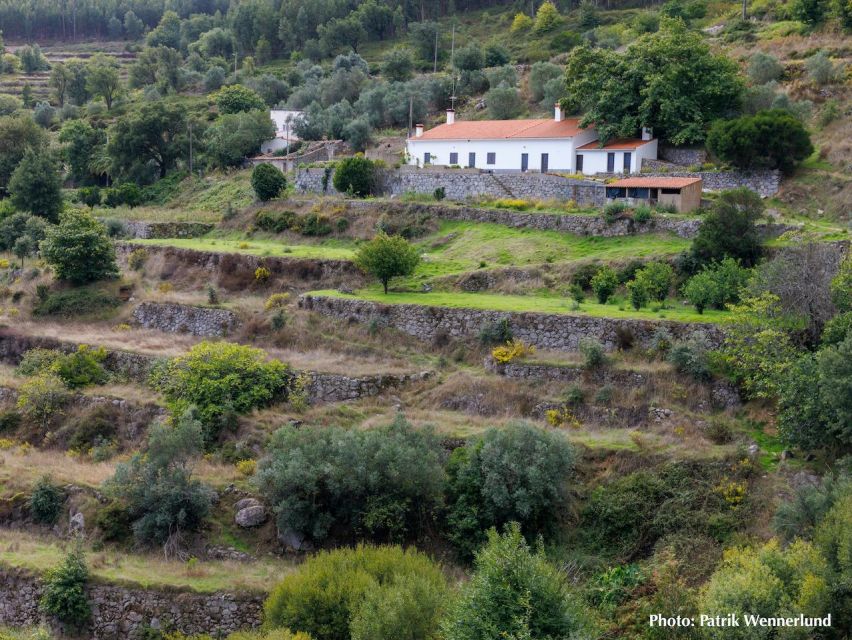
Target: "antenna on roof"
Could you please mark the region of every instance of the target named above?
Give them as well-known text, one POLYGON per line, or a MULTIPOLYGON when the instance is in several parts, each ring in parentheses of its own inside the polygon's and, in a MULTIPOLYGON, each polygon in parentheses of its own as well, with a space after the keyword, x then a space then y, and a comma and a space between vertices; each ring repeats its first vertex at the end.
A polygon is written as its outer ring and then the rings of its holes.
POLYGON ((452 84, 452 93, 450 97, 451 105, 451 109, 454 110, 455 102, 457 98, 455 94, 456 76, 456 70, 454 66, 454 50, 455 28, 454 24, 452 28, 451 51, 451 62, 452 84))

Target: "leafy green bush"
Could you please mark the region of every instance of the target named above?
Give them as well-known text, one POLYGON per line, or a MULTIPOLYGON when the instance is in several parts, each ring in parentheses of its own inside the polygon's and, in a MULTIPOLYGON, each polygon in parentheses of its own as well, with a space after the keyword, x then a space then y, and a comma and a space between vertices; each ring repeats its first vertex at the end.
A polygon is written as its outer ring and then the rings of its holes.
POLYGON ((108 441, 116 435, 116 427, 119 417, 115 408, 111 405, 100 404, 93 407, 68 423, 65 427, 71 434, 68 444, 69 449, 78 452, 86 452, 97 444, 108 441))
POLYGON ((119 542, 125 540, 132 532, 131 525, 132 523, 130 514, 126 506, 118 501, 111 501, 105 506, 98 510, 95 517, 95 524, 101 532, 101 538, 105 541, 119 542))
POLYGON ((96 186, 92 186, 90 187, 82 187, 77 190, 77 201, 91 208, 101 204, 101 194, 100 189, 96 186))
POLYGON ((694 276, 683 286, 682 293, 696 308, 699 314, 703 312, 706 307, 724 309, 726 305, 739 301, 740 293, 748 281, 751 271, 741 267, 737 260, 729 257, 719 262, 704 267, 702 271, 694 276))
POLYGON ((839 314, 832 318, 824 325, 821 341, 822 346, 827 346, 836 345, 842 342, 848 337, 852 336, 852 311, 839 314))
POLYGON ((606 265, 598 269, 597 273, 590 279, 590 285, 596 296, 600 304, 605 304, 618 287, 618 277, 614 269, 606 265))
POLYGON ((650 262, 636 272, 635 280, 645 289, 651 299, 661 302, 665 301, 674 280, 674 272, 671 266, 666 263, 660 262, 650 262))
POLYGON ((54 268, 57 278, 78 285, 116 277, 119 273, 115 258, 115 251, 103 225, 87 213, 76 210, 68 210, 61 215, 59 224, 46 230, 46 239, 40 245, 41 256, 54 268))
POLYGON ((86 596, 85 591, 89 575, 81 549, 76 549, 68 554, 61 564, 48 571, 45 577, 40 606, 44 612, 77 629, 83 628, 89 621, 91 617, 91 608, 86 596))
POLYGON ((103 384, 108 379, 108 375, 102 364, 106 357, 107 353, 103 347, 93 349, 87 345, 78 345, 77 351, 65 354, 57 350, 36 348, 25 353, 16 370, 19 375, 32 376, 43 374, 55 375, 61 379, 68 388, 74 389, 96 384, 103 384))
POLYGON ((29 379, 19 387, 16 406, 27 419, 39 425, 43 430, 47 430, 54 417, 62 414, 64 406, 69 399, 69 394, 63 382, 57 376, 49 374, 40 374, 29 379))
POLYGON ((104 190, 103 203, 108 207, 114 208, 123 205, 132 208, 136 207, 142 204, 143 200, 143 195, 139 186, 131 182, 125 182, 104 190))
POLYGON ((592 263, 588 263, 580 266, 572 275, 571 282, 581 287, 585 290, 591 289, 591 281, 602 267, 600 265, 592 263))
POLYGON ((290 378, 289 367, 278 360, 267 360, 263 350, 233 343, 204 341, 194 346, 184 355, 171 359, 151 372, 151 385, 161 392, 174 415, 182 414, 191 407, 196 407, 198 418, 204 426, 204 439, 208 446, 216 440, 224 423, 231 415, 245 413, 254 408, 267 405, 277 399, 284 399, 290 378))
POLYGON ((335 168, 333 183, 334 187, 337 191, 359 197, 365 197, 372 194, 375 186, 376 170, 374 162, 362 156, 356 156, 339 161, 335 168))
POLYGON ((493 640, 497 638, 586 638, 587 615, 569 590, 563 574, 547 560, 543 547, 531 551, 516 522, 507 526, 504 534, 500 535, 492 528, 488 533, 487 545, 476 554, 474 574, 451 607, 442 625, 442 637, 446 640, 493 640))
POLYGON ((508 318, 502 318, 498 320, 485 323, 480 329, 478 336, 480 344, 484 346, 492 346, 504 344, 511 342, 514 336, 510 326, 508 318))
POLYGON ((325 216, 314 213, 309 213, 299 220, 298 227, 301 234, 307 236, 323 236, 332 233, 332 228, 329 219, 325 216))
POLYGON ((270 211, 262 210, 255 213, 254 228, 272 233, 281 233, 294 227, 297 220, 297 215, 291 211, 270 211))
POLYGON ((145 454, 137 453, 129 461, 117 465, 114 476, 105 483, 105 491, 126 506, 134 535, 139 543, 164 545, 172 541, 179 541, 181 534, 198 530, 211 505, 213 492, 200 482, 192 479, 192 462, 201 454, 203 442, 202 427, 189 410, 176 419, 175 425, 154 424, 150 429, 145 454))
POLYGON ((266 163, 262 163, 255 166, 252 172, 251 179, 251 185, 257 197, 260 201, 267 201, 277 197, 286 189, 287 183, 286 178, 282 172, 274 166, 266 163))
POLYGON ((652 211, 650 207, 646 205, 640 205, 634 210, 633 217, 634 221, 640 224, 644 224, 648 222, 652 219, 652 211))
POLYGON ((679 373, 686 374, 699 382, 711 380, 712 375, 709 357, 710 344, 704 332, 697 332, 686 341, 674 342, 668 350, 667 359, 679 373))
POLYGON ((65 497, 59 487, 53 483, 50 476, 42 476, 35 486, 29 500, 29 504, 30 514, 37 523, 49 525, 55 524, 59 517, 65 497))
POLYGON ((381 232, 370 241, 361 245, 355 254, 355 264, 363 271, 377 278, 382 283, 385 295, 387 294, 389 281, 394 277, 411 275, 421 260, 417 248, 400 236, 390 236, 381 232))
POLYGON ((481 437, 454 451, 448 466, 447 505, 448 536, 463 556, 470 557, 485 536, 485 531, 492 526, 501 527, 512 520, 518 522, 527 536, 549 532, 569 502, 567 482, 573 469, 575 457, 573 449, 561 433, 542 430, 524 423, 515 423, 501 429, 490 429, 481 437))
POLYGON ((602 343, 594 337, 582 337, 579 343, 579 350, 584 359, 584 367, 590 369, 599 368, 607 363, 607 358, 602 343))
POLYGON ((255 484, 276 513, 279 531, 289 530, 316 541, 322 541, 333 535, 344 539, 365 538, 384 541, 399 541, 418 538, 434 522, 442 497, 444 474, 439 443, 429 431, 413 428, 401 418, 385 428, 366 431, 329 428, 316 429, 285 427, 275 433, 255 475, 255 484))
POLYGON ((289 575, 272 591, 264 606, 266 625, 272 628, 282 627, 306 631, 317 640, 396 640, 400 638, 415 640, 428 640, 432 638, 447 597, 447 584, 441 570, 423 554, 413 549, 404 550, 395 546, 359 546, 320 553, 311 557, 294 572, 289 575))
POLYGON ((763 216, 764 205, 759 195, 745 187, 722 192, 714 204, 710 212, 706 215, 692 244, 691 252, 700 264, 723 260, 728 256, 747 268, 753 266, 762 254, 762 238, 756 226, 757 221, 763 216))
POLYGON ((215 94, 214 98, 221 114, 231 114, 259 110, 266 110, 266 105, 262 98, 254 91, 240 84, 236 84, 224 87, 215 94))
POLYGON ((627 209, 627 206, 624 202, 616 200, 608 203, 604 206, 603 213, 603 218, 607 223, 611 224, 618 220, 624 213, 627 209))

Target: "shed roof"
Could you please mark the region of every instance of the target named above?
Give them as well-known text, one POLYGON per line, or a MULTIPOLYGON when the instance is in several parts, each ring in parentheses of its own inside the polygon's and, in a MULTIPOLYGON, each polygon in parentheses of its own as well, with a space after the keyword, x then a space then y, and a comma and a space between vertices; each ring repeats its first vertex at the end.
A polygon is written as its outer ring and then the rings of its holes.
POLYGON ((703 179, 696 177, 635 177, 621 179, 607 184, 606 187, 647 188, 672 188, 679 189, 697 183, 701 183, 703 179))
POLYGON ((654 140, 630 139, 615 139, 608 142, 604 146, 599 146, 599 141, 594 141, 578 147, 578 150, 587 151, 600 151, 623 150, 632 150, 650 143, 654 140))
POLYGON ((424 132, 421 137, 411 138, 415 140, 459 140, 482 139, 541 139, 570 138, 574 137, 580 132, 579 119, 575 118, 570 118, 559 121, 552 119, 494 120, 472 121, 457 121, 452 124, 442 124, 424 132))

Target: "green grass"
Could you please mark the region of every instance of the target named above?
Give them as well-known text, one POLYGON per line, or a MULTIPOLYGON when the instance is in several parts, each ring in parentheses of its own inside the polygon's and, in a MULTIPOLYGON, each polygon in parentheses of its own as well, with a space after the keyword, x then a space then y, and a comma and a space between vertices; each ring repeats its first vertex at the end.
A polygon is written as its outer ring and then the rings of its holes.
POLYGON ((584 302, 575 310, 570 299, 555 296, 533 295, 528 296, 456 292, 431 292, 427 293, 399 292, 382 293, 381 289, 377 287, 361 290, 356 295, 343 294, 334 290, 311 291, 308 295, 316 296, 360 299, 387 304, 412 304, 453 308, 463 308, 512 312, 533 312, 570 315, 585 315, 597 317, 626 318, 653 320, 670 320, 682 322, 704 322, 713 323, 722 322, 730 316, 726 311, 709 310, 702 314, 695 312, 692 307, 685 307, 675 301, 669 301, 669 307, 655 312, 649 307, 638 311, 627 307, 621 308, 614 304, 600 304, 593 302, 584 302))
MULTIPOLYGON (((240 563, 231 561, 199 561, 192 572, 184 562, 164 560, 160 554, 138 554, 109 550, 97 552, 89 550, 86 554, 87 564, 93 577, 109 582, 129 583, 146 588, 161 586, 184 588, 199 592, 233 591, 237 590, 267 592, 294 566, 283 560, 265 559, 261 561, 240 563)), ((17 567, 40 573, 50 569, 61 561, 67 551, 63 543, 54 539, 42 538, 34 534, 0 529, 0 564, 8 566, 17 567)))
POLYGON ((208 236, 203 238, 157 239, 132 240, 134 244, 162 246, 169 246, 204 251, 238 253, 262 256, 275 256, 301 258, 351 260, 354 254, 354 250, 338 242, 330 242, 326 244, 286 244, 280 241, 265 239, 234 239, 208 236))

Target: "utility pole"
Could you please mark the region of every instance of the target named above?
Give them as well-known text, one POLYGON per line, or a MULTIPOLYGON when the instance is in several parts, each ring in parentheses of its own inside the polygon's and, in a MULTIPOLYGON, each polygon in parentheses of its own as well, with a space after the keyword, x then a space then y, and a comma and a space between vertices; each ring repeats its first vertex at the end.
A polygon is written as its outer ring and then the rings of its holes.
POLYGON ((747 20, 747 0, 743 0, 742 3, 742 18, 744 21, 747 20))
POLYGON ((413 96, 409 96, 409 122, 408 131, 409 137, 411 137, 413 126, 413 96))
POLYGON ((437 26, 436 28, 435 42, 434 49, 434 60, 433 73, 437 72, 438 49, 438 36, 439 34, 437 26))
POLYGON ((192 177, 193 174, 193 150, 192 127, 192 122, 190 121, 188 122, 189 144, 189 172, 192 177))
POLYGON ((234 56, 234 73, 236 76, 237 72, 238 59, 238 55, 237 51, 235 51, 234 56))

